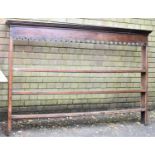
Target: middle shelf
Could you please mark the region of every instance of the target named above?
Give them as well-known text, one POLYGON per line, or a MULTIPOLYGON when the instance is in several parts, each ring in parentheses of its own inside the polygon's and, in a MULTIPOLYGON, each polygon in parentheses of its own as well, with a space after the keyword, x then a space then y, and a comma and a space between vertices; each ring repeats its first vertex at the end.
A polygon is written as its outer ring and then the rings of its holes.
POLYGON ((76 95, 81 94, 110 94, 125 93, 144 93, 147 91, 143 89, 138 90, 134 90, 134 89, 132 90, 104 90, 92 91, 94 90, 90 91, 37 91, 39 90, 33 91, 15 91, 15 89, 12 93, 15 95, 67 95, 78 94, 76 95))
POLYGON ((77 70, 69 69, 71 70, 67 69, 53 69, 37 68, 15 68, 12 70, 19 72, 50 72, 65 73, 144 73, 147 71, 144 69, 133 69, 117 70, 110 70, 112 69, 106 70, 77 70))

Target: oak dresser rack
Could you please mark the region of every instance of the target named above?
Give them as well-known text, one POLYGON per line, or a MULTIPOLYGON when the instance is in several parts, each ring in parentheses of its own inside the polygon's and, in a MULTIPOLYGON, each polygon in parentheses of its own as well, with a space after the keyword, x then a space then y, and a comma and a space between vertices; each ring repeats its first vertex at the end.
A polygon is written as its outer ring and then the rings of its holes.
POLYGON ((10 28, 9 54, 8 58, 9 60, 9 71, 8 86, 8 133, 10 133, 12 129, 12 120, 22 119, 41 118, 54 118, 58 117, 81 116, 89 115, 106 114, 122 113, 131 112, 141 112, 141 122, 147 125, 148 121, 148 61, 147 52, 148 36, 151 31, 130 29, 97 26, 83 25, 70 24, 60 23, 50 23, 34 22, 24 21, 8 20, 7 24, 10 28), (47 69, 37 68, 13 68, 13 52, 14 40, 44 41, 63 41, 73 43, 71 42, 84 43, 105 44, 112 45, 116 45, 141 46, 141 57, 142 67, 138 69, 112 70, 60 70, 51 68, 47 69), (39 90, 33 91, 18 91, 13 89, 13 71, 18 72, 47 72, 70 73, 141 73, 141 89, 137 90, 103 90, 99 91, 95 90, 89 91, 57 91, 59 92, 51 91, 43 91, 39 90), (117 110, 99 111, 84 112, 64 113, 38 114, 12 114, 12 97, 15 93, 15 95, 57 95, 64 94, 62 95, 83 94, 115 94, 119 93, 141 93, 141 108, 134 108, 117 110))

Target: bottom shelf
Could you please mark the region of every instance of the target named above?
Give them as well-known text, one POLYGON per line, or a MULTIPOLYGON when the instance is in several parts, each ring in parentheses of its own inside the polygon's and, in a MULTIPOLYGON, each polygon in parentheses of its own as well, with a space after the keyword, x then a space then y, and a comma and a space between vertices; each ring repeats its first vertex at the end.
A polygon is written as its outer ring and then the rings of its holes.
POLYGON ((140 112, 145 111, 145 108, 133 108, 131 109, 124 109, 118 110, 102 111, 98 111, 86 112, 82 112, 66 113, 59 113, 43 114, 28 114, 12 115, 12 119, 31 119, 46 118, 55 118, 68 117, 72 117, 87 116, 91 115, 106 114, 110 114, 125 113, 136 112, 140 112))

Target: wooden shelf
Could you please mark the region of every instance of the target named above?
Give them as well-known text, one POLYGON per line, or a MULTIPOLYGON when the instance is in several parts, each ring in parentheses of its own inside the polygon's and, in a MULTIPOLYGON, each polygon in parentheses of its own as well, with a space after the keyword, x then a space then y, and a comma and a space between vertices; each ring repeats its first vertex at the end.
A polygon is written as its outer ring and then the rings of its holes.
POLYGON ((110 94, 125 93, 143 93, 146 91, 142 89, 140 90, 106 90, 96 91, 98 90, 94 91, 55 91, 57 92, 53 91, 37 91, 39 90, 35 91, 13 91, 12 93, 16 95, 72 95, 77 94, 75 95, 82 94, 110 94))
POLYGON ((18 115, 12 115, 12 119, 31 119, 46 118, 55 118, 68 117, 72 117, 87 116, 95 115, 104 114, 114 114, 125 113, 140 112, 145 111, 145 108, 133 108, 131 109, 126 109, 116 110, 104 111, 100 111, 86 112, 82 112, 66 113, 59 113, 43 114, 28 114, 22 115, 24 114, 18 115))
POLYGON ((134 69, 118 70, 60 70, 56 69, 58 70, 53 69, 49 69, 37 68, 14 68, 14 71, 23 72, 49 72, 64 73, 145 73, 146 70, 144 69, 134 69))

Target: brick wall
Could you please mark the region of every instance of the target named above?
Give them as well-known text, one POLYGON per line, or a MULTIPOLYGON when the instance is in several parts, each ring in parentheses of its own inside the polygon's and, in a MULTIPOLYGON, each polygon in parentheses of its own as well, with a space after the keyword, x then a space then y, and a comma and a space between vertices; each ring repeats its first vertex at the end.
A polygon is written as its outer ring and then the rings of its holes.
MULTIPOLYGON (((67 43, 49 42, 39 42, 17 41, 16 40, 14 48, 14 67, 42 67, 49 68, 49 67, 65 69, 96 69, 111 68, 119 69, 140 67, 141 55, 140 48, 136 47, 99 45, 90 43, 85 44, 77 43, 71 44, 67 43)), ((140 75, 135 73, 125 74, 88 74, 44 73, 18 73, 14 72, 14 83, 13 87, 16 89, 25 90, 34 90, 38 89, 59 91, 60 90, 87 90, 116 89, 140 89, 140 75)), ((73 110, 88 110, 96 108, 101 109, 127 107, 139 106, 140 102, 140 94, 115 94, 97 95, 92 95, 22 95, 24 96, 14 95, 13 100, 14 110, 49 110, 55 110, 59 111, 66 110, 68 111, 73 110)), ((26 19, 29 20, 55 22, 60 22, 106 26, 110 26, 126 28, 130 28, 151 30, 155 30, 155 19, 113 19, 69 19, 65 19, 26 19)), ((149 38, 149 103, 150 107, 153 107, 155 99, 155 68, 155 31, 153 31, 149 38)), ((7 60, 9 29, 5 24, 5 19, 0 19, 0 68, 4 71, 5 75, 8 75, 8 60, 7 60)), ((5 112, 7 104, 7 84, 0 84, 0 110, 5 112)))

